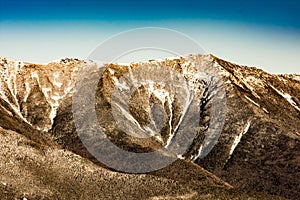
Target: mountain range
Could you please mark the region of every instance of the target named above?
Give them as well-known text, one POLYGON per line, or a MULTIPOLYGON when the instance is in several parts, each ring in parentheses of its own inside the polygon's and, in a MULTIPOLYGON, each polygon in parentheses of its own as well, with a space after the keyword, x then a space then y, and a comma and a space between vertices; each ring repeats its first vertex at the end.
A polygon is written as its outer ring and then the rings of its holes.
POLYGON ((300 75, 295 74, 275 75, 254 67, 242 66, 228 62, 211 55, 194 54, 186 56, 126 64, 110 63, 102 64, 92 61, 66 58, 43 65, 16 61, 1 57, 0 66, 0 199, 296 199, 300 197, 300 75), (121 158, 104 142, 108 140, 124 152, 133 152, 140 155, 155 151, 162 158, 156 162, 150 159, 143 161, 143 165, 134 166, 129 163, 118 162, 121 158), (174 155, 164 155, 159 149, 171 147, 174 155), (93 131, 97 130, 96 123, 105 136, 96 135, 93 131), (102 146, 107 154, 96 155, 95 153, 102 146), (170 157, 171 162, 164 166, 170 157))

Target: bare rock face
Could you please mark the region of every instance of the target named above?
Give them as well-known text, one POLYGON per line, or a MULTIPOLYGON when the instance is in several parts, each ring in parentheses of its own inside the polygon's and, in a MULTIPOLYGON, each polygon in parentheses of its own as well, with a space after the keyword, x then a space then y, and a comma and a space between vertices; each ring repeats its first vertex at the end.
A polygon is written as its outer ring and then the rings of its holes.
MULTIPOLYGON (((2 58, 0 64, 0 110, 1 142, 1 149, 5 149, 1 155, 0 180, 6 184, 0 186, 0 193, 6 194, 13 198, 21 198, 23 193, 27 192, 29 198, 68 198, 72 191, 76 191, 72 197, 107 199, 149 198, 158 199, 186 198, 191 199, 247 199, 251 197, 258 199, 277 199, 273 195, 294 199, 299 196, 300 138, 300 75, 272 75, 258 69, 235 65, 210 55, 191 55, 186 57, 141 63, 133 63, 129 65, 109 64, 99 67, 95 62, 86 62, 75 59, 64 59, 44 65, 38 65, 12 61, 2 58), (143 175, 114 172, 98 160, 90 152, 83 143, 80 133, 92 126, 99 125, 106 136, 113 144, 126 151, 139 153, 152 152, 162 148, 171 146, 177 140, 178 146, 171 147, 180 159, 166 168, 143 175), (95 73, 99 74, 91 105, 89 89, 95 73), (79 113, 82 117, 80 127, 76 126, 74 117, 79 113), (16 168, 14 163, 25 166, 26 174, 16 168), (94 108, 97 123, 92 123, 91 113, 94 108), (151 188, 151 193, 139 187, 142 181, 146 188, 151 188), (93 66, 91 70, 81 71, 81 66, 93 66), (14 176, 22 179, 21 183, 12 181, 14 176), (102 190, 101 194, 94 191, 94 187, 102 190), (76 109, 79 104, 87 109, 76 109), (244 191, 261 192, 245 194, 244 191), (74 98, 77 92, 82 98, 74 98), (189 146, 181 152, 183 146, 189 146), (6 169, 11 162, 11 169, 6 169), (43 183, 35 180, 45 180, 43 183), (26 175, 30 181, 26 182, 26 175), (39 197, 39 191, 43 191, 39 197)), ((95 148, 103 143, 101 139, 94 144, 95 148)))

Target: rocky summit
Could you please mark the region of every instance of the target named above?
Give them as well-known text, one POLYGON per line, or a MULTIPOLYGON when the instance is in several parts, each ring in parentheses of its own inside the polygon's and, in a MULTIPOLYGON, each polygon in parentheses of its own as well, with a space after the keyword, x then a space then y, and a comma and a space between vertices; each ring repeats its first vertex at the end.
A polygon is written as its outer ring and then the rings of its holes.
POLYGON ((220 59, 212 55, 189 55, 184 57, 169 58, 145 62, 125 64, 112 63, 100 64, 95 61, 72 59, 66 58, 43 65, 10 60, 5 58, 0 58, 0 199, 7 199, 250 199, 298 199, 300 194, 300 74, 272 75, 254 67, 240 66, 220 59))

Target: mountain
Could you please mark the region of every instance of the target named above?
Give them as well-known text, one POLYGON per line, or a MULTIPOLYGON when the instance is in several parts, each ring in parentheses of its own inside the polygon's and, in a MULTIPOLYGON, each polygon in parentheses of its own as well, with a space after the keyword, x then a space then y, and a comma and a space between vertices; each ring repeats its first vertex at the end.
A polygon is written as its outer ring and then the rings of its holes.
POLYGON ((64 59, 44 65, 19 62, 1 58, 0 63, 0 134, 1 132, 0 193, 1 199, 23 198, 34 199, 197 199, 297 199, 299 195, 300 161, 300 75, 271 75, 257 68, 235 65, 211 55, 189 55, 189 56, 124 65, 113 63, 104 65, 91 61, 84 61, 76 59, 64 59), (162 159, 144 161, 142 165, 135 166, 117 161, 122 158, 107 146, 106 138, 125 152, 133 152, 148 155, 147 152, 153 152, 162 159), (105 154, 96 156, 94 150, 100 146, 105 147, 105 154), (96 135, 92 132, 99 129, 94 124, 99 124, 105 136, 96 135), (172 155, 158 150, 164 147, 172 149, 172 155), (154 165, 158 168, 150 170, 154 165), (166 164, 165 168, 158 169, 166 164))
POLYGON ((300 133, 300 75, 271 75, 261 70, 254 68, 242 67, 214 58, 226 71, 224 78, 228 83, 227 92, 227 114, 225 126, 216 146, 206 158, 195 161, 200 165, 227 181, 235 187, 267 192, 267 193, 280 195, 288 198, 297 199, 300 195, 299 190, 300 170, 299 172, 300 160, 300 145, 299 141, 300 133))

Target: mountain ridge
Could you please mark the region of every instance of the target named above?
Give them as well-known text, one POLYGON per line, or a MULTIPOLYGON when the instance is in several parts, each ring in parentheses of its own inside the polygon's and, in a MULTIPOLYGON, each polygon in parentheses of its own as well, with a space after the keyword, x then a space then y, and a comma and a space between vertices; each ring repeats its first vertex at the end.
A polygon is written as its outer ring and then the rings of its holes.
MULTIPOLYGON (((199 137, 185 155, 181 155, 188 163, 192 161, 233 185, 233 187, 276 195, 294 199, 298 196, 299 165, 300 97, 300 75, 271 75, 259 69, 236 65, 220 59, 212 55, 193 55, 186 57, 179 57, 172 60, 152 61, 141 63, 133 63, 129 66, 114 64, 107 64, 100 84, 99 101, 109 112, 110 106, 110 98, 112 89, 121 76, 135 67, 145 65, 145 63, 161 63, 183 74, 192 87, 196 85, 202 86, 202 82, 194 83, 196 79, 195 72, 183 70, 192 70, 189 60, 198 59, 202 62, 211 64, 222 78, 226 92, 226 116, 224 129, 215 147, 203 158, 197 157, 203 138, 199 137)), ((0 85, 1 90, 0 123, 2 128, 21 133, 33 141, 33 145, 46 144, 71 151, 100 165, 97 161, 84 147, 76 134, 72 111, 72 94, 74 85, 80 66, 88 63, 77 59, 62 59, 58 62, 52 62, 45 65, 40 65, 11 61, 1 57, 0 67, 1 77, 0 85)), ((154 144, 141 142, 132 139, 113 129, 111 136, 115 144, 124 146, 130 150, 137 150, 157 148, 154 144)), ((131 113, 136 119, 140 113, 145 113, 143 119, 137 119, 140 123, 147 118, 148 113, 147 108, 142 106, 140 110, 131 109, 131 113)), ((181 113, 180 109, 164 107, 167 113, 181 113)), ((172 130, 177 118, 173 116, 172 125, 164 131, 172 130)), ((147 102, 144 95, 134 97, 147 102)), ((170 136, 164 135, 162 141, 166 141, 170 136)), ((140 88, 146 94, 149 88, 140 88)), ((174 173, 167 176, 174 178, 174 173)), ((155 97, 152 101, 159 102, 155 97)), ((181 177, 183 181, 187 177, 181 177)), ((189 165, 190 169, 194 168, 189 165)))

